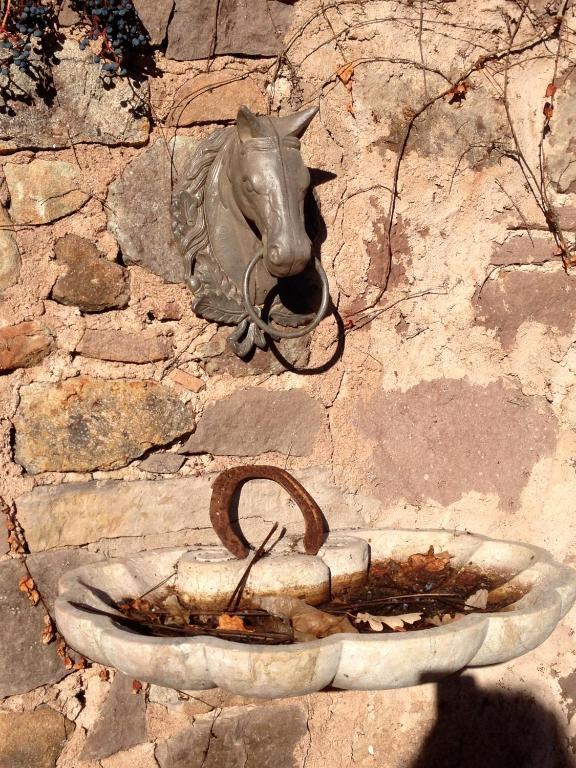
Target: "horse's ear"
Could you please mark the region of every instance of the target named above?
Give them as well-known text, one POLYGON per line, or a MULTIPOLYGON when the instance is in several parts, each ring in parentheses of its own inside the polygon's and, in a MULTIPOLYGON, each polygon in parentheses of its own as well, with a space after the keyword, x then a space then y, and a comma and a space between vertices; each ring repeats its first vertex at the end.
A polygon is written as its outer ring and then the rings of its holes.
POLYGON ((294 136, 300 138, 304 133, 310 123, 318 111, 318 107, 310 107, 310 108, 288 116, 277 118, 276 123, 280 135, 285 136, 294 136))
POLYGON ((239 136, 242 141, 259 136, 260 135, 257 116, 253 114, 247 106, 241 106, 238 111, 237 116, 237 127, 239 136))

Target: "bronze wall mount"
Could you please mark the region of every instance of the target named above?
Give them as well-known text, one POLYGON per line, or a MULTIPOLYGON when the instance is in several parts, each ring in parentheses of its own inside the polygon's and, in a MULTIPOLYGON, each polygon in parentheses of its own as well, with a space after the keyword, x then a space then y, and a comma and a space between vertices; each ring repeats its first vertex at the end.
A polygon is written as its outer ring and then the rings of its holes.
POLYGON ((317 112, 315 107, 284 117, 257 116, 244 106, 239 109, 235 126, 217 130, 198 145, 185 175, 175 190, 172 207, 173 229, 183 254, 187 284, 194 295, 192 306, 196 314, 206 319, 236 327, 228 339, 237 356, 245 357, 256 347, 266 349, 266 334, 275 339, 299 337, 311 332, 327 314, 330 302, 328 281, 319 260, 312 256, 310 240, 305 229, 304 202, 310 183, 310 175, 300 153, 300 139, 317 112), (282 280, 302 273, 313 262, 321 287, 320 305, 315 314, 303 314, 283 305, 278 286, 282 280), (274 293, 265 317, 262 308, 274 293))

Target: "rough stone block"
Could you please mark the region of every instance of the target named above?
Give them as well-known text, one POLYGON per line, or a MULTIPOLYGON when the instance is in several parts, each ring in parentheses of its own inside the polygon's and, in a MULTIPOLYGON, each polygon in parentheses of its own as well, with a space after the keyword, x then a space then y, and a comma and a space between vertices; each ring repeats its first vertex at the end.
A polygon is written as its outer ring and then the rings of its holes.
MULTIPOLYGON (((119 79, 112 88, 105 88, 101 76, 101 65, 92 61, 93 50, 80 50, 77 40, 66 40, 57 56, 57 62, 52 68, 54 83, 58 96, 52 104, 36 95, 35 82, 13 65, 11 75, 18 88, 32 96, 32 105, 17 101, 12 105, 17 114, 0 113, 0 154, 26 149, 58 149, 82 142, 111 145, 123 144, 140 145, 148 141, 149 123, 147 112, 148 85, 144 82, 136 92, 129 80, 119 79)), ((65 10, 68 21, 73 21, 69 5, 65 10)))
POLYGON ((166 453, 153 454, 142 461, 139 466, 139 470, 160 474, 172 474, 178 472, 185 460, 183 456, 175 453, 165 452, 166 453))
POLYGON ((91 196, 81 189, 81 182, 75 167, 68 161, 35 159, 28 164, 18 164, 8 163, 3 167, 11 198, 11 218, 15 224, 46 224, 66 216, 76 211, 86 203, 91 196))
POLYGON ((59 303, 78 306, 83 312, 95 312, 127 306, 129 298, 129 280, 127 270, 101 256, 93 243, 86 239, 73 234, 69 234, 58 240, 54 249, 56 261, 67 266, 67 272, 57 279, 52 289, 51 298, 59 303))
POLYGON ((69 673, 56 653, 55 644, 43 645, 41 638, 45 613, 41 605, 34 606, 19 588, 20 579, 27 577, 27 573, 22 563, 17 560, 10 560, 0 563, 0 664, 0 698, 29 691, 40 686, 58 681, 69 673))
POLYGON ((0 329, 0 372, 6 372, 19 368, 33 366, 42 360, 52 349, 54 340, 52 335, 44 325, 37 321, 31 321, 0 329))
POLYGON ((289 27, 293 14, 291 6, 278 0, 223 0, 216 6, 212 0, 176 0, 174 13, 168 31, 167 57, 178 60, 190 60, 207 58, 212 54, 234 54, 254 56, 276 56, 281 49, 282 38, 289 27))
POLYGON ((173 126, 187 126, 200 123, 230 121, 235 120, 240 105, 246 105, 256 114, 264 113, 266 109, 266 102, 263 91, 252 76, 238 75, 226 68, 220 71, 205 73, 196 76, 179 89, 174 98, 174 106, 167 119, 167 124, 173 126))
POLYGON ((192 431, 195 423, 191 409, 181 401, 172 390, 153 381, 110 381, 81 376, 56 384, 34 384, 22 389, 20 402, 14 421, 16 431, 15 460, 31 474, 49 471, 87 471, 122 467, 154 446, 164 445, 192 431))
POLYGON ((198 717, 192 727, 158 745, 155 756, 161 768, 190 768, 194 764, 208 768, 216 768, 224 765, 228 768, 262 768, 269 765, 278 768, 291 768, 300 763, 295 760, 295 751, 299 744, 308 738, 306 709, 299 703, 282 703, 263 707, 239 707, 226 710, 216 717, 212 714, 198 717), (191 755, 199 756, 198 762, 190 763, 191 755))
MULTIPOLYGON (((213 474, 200 477, 186 477, 161 480, 121 481, 111 480, 39 486, 16 499, 17 517, 24 530, 31 553, 56 547, 83 544, 124 537, 137 537, 196 529, 211 530, 209 507, 213 474)), ((279 485, 270 481, 260 480, 245 484, 240 495, 238 513, 248 536, 258 537, 269 532, 271 519, 287 526, 289 533, 301 534, 303 530, 302 514, 279 485)), ((314 497, 334 528, 361 525, 366 521, 360 511, 364 503, 373 501, 357 495, 352 502, 333 485, 329 467, 312 467, 305 470, 293 472, 295 476, 314 497)))
POLYGON ((20 255, 14 234, 12 222, 8 213, 3 206, 0 205, 0 291, 12 286, 18 281, 21 263, 20 255))
POLYGON ((160 45, 164 40, 166 36, 167 27, 174 5, 174 0, 134 0, 134 5, 142 23, 149 35, 152 45, 160 45))
POLYGON ((26 559, 26 565, 48 609, 52 614, 55 600, 58 594, 58 584, 60 577, 67 572, 76 568, 102 559, 99 555, 89 552, 84 549, 73 547, 65 548, 28 555, 26 559))
POLYGON ((150 148, 136 157, 126 168, 121 176, 110 185, 107 201, 108 226, 117 239, 122 252, 124 263, 138 265, 146 268, 170 282, 183 282, 184 271, 180 249, 172 231, 171 202, 173 185, 179 173, 185 168, 187 159, 198 142, 188 137, 178 137, 167 143, 161 139, 150 148))
POLYGON ((284 34, 289 28, 294 12, 292 5, 281 0, 221 0, 218 17, 216 54, 235 54, 249 56, 275 56, 281 51, 284 34))
POLYGON ((115 330, 109 330, 87 329, 76 349, 80 354, 89 357, 104 360, 140 364, 160 361, 169 359, 173 355, 172 343, 169 337, 152 333, 134 333, 115 330))
POLYGON ((58 758, 67 739, 76 726, 64 716, 47 706, 43 706, 33 711, 27 712, 0 712, 0 768, 55 768, 58 758))
POLYGON ((170 373, 169 377, 172 381, 190 391, 197 393, 201 391, 206 387, 205 382, 201 379, 181 369, 175 369, 170 373))
POLYGON ((323 404, 312 398, 303 390, 273 391, 255 388, 236 391, 231 396, 206 407, 195 432, 181 449, 181 453, 210 453, 216 455, 252 456, 271 451, 276 451, 295 456, 309 455, 313 449, 315 440, 325 418, 323 404))
POLYGON ((116 753, 130 748, 146 741, 145 705, 145 697, 143 692, 137 694, 132 691, 132 679, 118 672, 115 676, 99 717, 87 738, 81 756, 81 760, 100 760, 116 753))

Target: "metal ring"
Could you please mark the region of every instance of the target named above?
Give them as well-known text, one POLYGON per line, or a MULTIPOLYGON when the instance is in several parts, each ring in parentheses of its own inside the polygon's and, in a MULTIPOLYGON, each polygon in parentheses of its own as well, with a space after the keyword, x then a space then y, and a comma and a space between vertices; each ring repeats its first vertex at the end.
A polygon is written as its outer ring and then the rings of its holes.
POLYGON ((259 260, 263 257, 263 252, 256 254, 245 270, 242 287, 242 294, 245 309, 251 321, 261 329, 269 334, 273 339, 290 338, 297 338, 306 335, 316 328, 326 315, 328 310, 330 298, 328 280, 325 272, 319 260, 314 258, 315 267, 321 281, 322 287, 322 298, 320 307, 315 317, 310 324, 293 331, 286 331, 273 328, 258 315, 250 300, 249 293, 250 288, 249 284, 252 273, 259 260))

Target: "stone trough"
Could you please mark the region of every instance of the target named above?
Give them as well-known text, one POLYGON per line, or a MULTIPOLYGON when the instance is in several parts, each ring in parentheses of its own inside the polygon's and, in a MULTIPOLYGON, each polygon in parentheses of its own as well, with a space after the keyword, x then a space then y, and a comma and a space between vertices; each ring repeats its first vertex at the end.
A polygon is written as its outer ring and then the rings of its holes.
POLYGON ((554 561, 546 551, 535 546, 440 530, 394 530, 380 528, 331 532, 316 555, 301 553, 301 545, 260 561, 254 568, 246 588, 254 594, 289 593, 305 596, 314 592, 319 603, 332 582, 362 579, 370 564, 391 558, 402 560, 433 545, 437 551, 449 551, 455 566, 471 565, 510 573, 509 584, 522 586, 526 591, 521 599, 499 612, 474 613, 447 625, 410 632, 382 634, 337 634, 317 640, 286 645, 248 644, 207 636, 181 638, 145 636, 118 624, 111 615, 117 612, 111 606, 122 598, 140 596, 176 572, 177 587, 194 599, 217 603, 245 568, 245 562, 235 559, 220 547, 162 549, 85 566, 63 575, 55 608, 58 628, 70 646, 90 659, 115 668, 139 680, 182 690, 199 690, 218 686, 244 696, 269 698, 302 695, 330 686, 352 690, 388 689, 415 685, 465 668, 500 663, 528 652, 546 639, 576 599, 576 571, 554 561))

